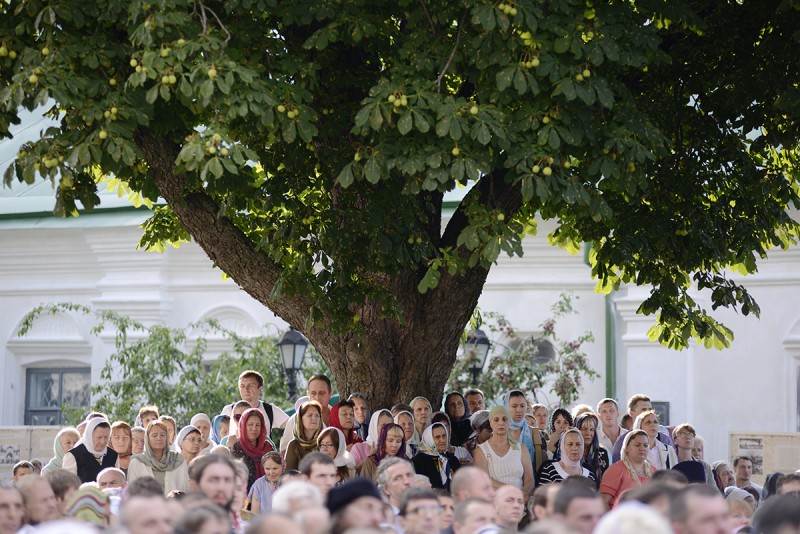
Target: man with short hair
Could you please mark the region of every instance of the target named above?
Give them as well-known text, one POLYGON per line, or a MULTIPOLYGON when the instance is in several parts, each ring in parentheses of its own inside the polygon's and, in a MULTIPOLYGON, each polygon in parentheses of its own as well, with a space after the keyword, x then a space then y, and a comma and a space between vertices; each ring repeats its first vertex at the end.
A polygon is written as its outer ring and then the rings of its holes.
POLYGON ((60 518, 55 495, 50 485, 45 478, 35 475, 29 475, 17 481, 17 486, 22 496, 25 510, 26 524, 34 526, 60 518))
POLYGON ((681 490, 673 500, 670 506, 670 513, 669 518, 675 534, 730 534, 730 517, 727 503, 719 491, 706 485, 696 484, 681 490))
POLYGON ((551 518, 554 516, 553 506, 555 497, 561 485, 562 484, 546 484, 536 488, 533 495, 533 515, 536 520, 543 520, 551 518))
POLYGON ((379 490, 372 482, 364 478, 356 478, 329 490, 326 504, 331 516, 331 530, 333 534, 341 533, 353 528, 370 528, 377 529, 384 520, 383 512, 384 506, 379 490))
POLYGON ((496 494, 491 479, 486 472, 478 468, 471 466, 464 466, 454 473, 451 483, 451 493, 456 503, 463 501, 470 498, 481 499, 493 505, 496 494))
MULTIPOLYGON (((272 428, 284 428, 285 424, 289 417, 283 410, 274 404, 264 403, 261 399, 263 392, 264 378, 258 371, 252 370, 246 370, 239 375, 238 382, 238 386, 240 397, 252 407, 258 408, 270 423, 272 428)), ((233 409, 236 402, 224 406, 220 414, 233 417, 233 409)), ((229 435, 234 435, 236 426, 232 420, 229 429, 229 435)))
POLYGON ((481 499, 469 498, 457 504, 454 510, 453 521, 453 530, 454 534, 474 534, 479 531, 482 527, 495 524, 496 518, 496 513, 493 504, 481 499))
POLYGON ((152 496, 135 496, 126 498, 120 509, 119 518, 121 523, 127 530, 128 534, 172 534, 172 514, 163 495, 154 495, 152 496))
POLYGON ((595 527, 606 510, 606 506, 601 496, 588 485, 576 481, 566 484, 562 483, 554 499, 553 507, 554 517, 560 519, 565 523, 583 534, 591 534, 595 527))
POLYGON ((377 482, 379 487, 387 497, 396 517, 399 513, 402 495, 413 483, 415 474, 412 463, 407 460, 396 457, 390 457, 382 460, 379 465, 377 471, 377 482))
POLYGON ((763 487, 751 481, 751 478, 753 470, 753 461, 751 457, 747 456, 737 456, 733 462, 733 466, 735 473, 735 485, 740 488, 750 486, 754 488, 761 494, 763 490, 763 487))
POLYGON ((597 433, 599 444, 607 450, 610 456, 613 450, 614 445, 619 438, 622 430, 619 424, 619 417, 620 415, 617 402, 611 398, 604 398, 597 404, 597 411, 600 422, 597 433))
POLYGON ((464 396, 466 398, 470 413, 474 414, 478 411, 485 410, 485 395, 482 390, 475 388, 471 388, 466 391, 464 396))
POLYGON ((800 495, 800 473, 795 472, 788 474, 781 478, 779 480, 776 486, 776 491, 778 495, 795 494, 800 495))
POLYGON ((54 469, 47 472, 44 477, 50 485, 55 496, 58 510, 60 515, 64 515, 67 502, 74 492, 75 492, 81 487, 81 480, 77 475, 64 469, 54 469))
POLYGON ((24 507, 22 494, 19 490, 13 483, 6 481, 0 481, 0 534, 15 534, 21 528, 24 517, 24 507))
POLYGON ((202 493, 229 513, 235 496, 237 471, 232 459, 221 455, 206 455, 193 461, 189 469, 189 486, 191 491, 202 493))
POLYGON ((127 486, 127 482, 125 474, 121 469, 112 467, 104 469, 97 474, 97 483, 100 489, 112 488, 113 489, 121 489, 127 486))
POLYGON ((18 462, 13 466, 12 471, 12 481, 15 482, 19 481, 22 478, 34 474, 34 467, 32 463, 23 460, 18 462))
POLYGON ((335 486, 337 481, 337 469, 332 458, 326 454, 318 452, 311 452, 302 459, 299 464, 299 470, 305 479, 319 490, 324 502, 328 494, 329 490, 335 486))
POLYGON ((322 374, 315 374, 309 378, 307 388, 307 394, 310 400, 314 400, 320 403, 323 409, 322 416, 323 421, 326 427, 330 425, 330 400, 333 394, 331 381, 328 377, 322 374))
POLYGON ((522 519, 525 513, 525 500, 521 490, 515 486, 505 485, 496 490, 494 505, 496 512, 498 525, 514 532, 518 530, 519 523, 522 519))
POLYGON ((422 488, 410 488, 403 495, 400 506, 399 525, 406 534, 434 534, 441 530, 440 518, 442 511, 436 492, 430 489, 422 488))
MULTIPOLYGON (((628 416, 633 422, 639 414, 652 409, 652 403, 649 397, 643 394, 634 394, 628 401, 628 416)), ((629 431, 622 429, 618 438, 614 444, 612 451, 612 464, 621 460, 621 453, 624 437, 629 431)), ((675 446, 668 431, 663 425, 659 425, 659 431, 657 437, 658 440, 670 446, 675 446)))

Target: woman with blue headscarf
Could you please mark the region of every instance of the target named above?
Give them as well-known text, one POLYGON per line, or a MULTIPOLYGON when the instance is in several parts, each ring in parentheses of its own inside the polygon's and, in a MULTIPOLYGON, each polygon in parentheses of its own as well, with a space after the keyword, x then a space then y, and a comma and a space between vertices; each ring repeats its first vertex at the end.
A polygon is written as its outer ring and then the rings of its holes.
POLYGON ((526 447, 533 463, 532 466, 534 473, 547 461, 549 457, 547 453, 546 444, 538 429, 531 429, 527 422, 526 415, 528 407, 528 402, 523 392, 519 390, 510 390, 505 398, 505 406, 509 413, 510 417, 510 434, 512 438, 526 447))

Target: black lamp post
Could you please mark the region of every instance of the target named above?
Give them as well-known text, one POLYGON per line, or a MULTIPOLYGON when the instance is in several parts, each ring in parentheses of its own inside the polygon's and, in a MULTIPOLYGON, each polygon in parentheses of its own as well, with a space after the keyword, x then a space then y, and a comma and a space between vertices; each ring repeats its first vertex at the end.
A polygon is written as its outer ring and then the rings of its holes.
POLYGON ((473 386, 477 385, 478 378, 484 367, 489 351, 491 347, 491 343, 485 333, 479 329, 475 329, 467 335, 464 345, 464 351, 471 363, 469 369, 471 373, 473 386))
POLYGON ((296 392, 296 374, 302 367, 303 362, 306 349, 309 343, 304 336, 291 327, 282 338, 281 341, 277 344, 280 351, 284 368, 288 379, 289 399, 293 398, 296 392))

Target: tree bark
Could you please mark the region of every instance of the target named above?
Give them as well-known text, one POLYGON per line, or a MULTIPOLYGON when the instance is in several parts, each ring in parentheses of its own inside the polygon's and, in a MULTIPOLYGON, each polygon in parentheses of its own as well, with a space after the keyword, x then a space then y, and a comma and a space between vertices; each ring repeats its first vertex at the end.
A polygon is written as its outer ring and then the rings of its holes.
MULTIPOLYGON (((306 332, 304 327, 312 303, 302 295, 271 300, 270 295, 282 268, 262 252, 228 219, 220 215, 219 205, 203 191, 187 191, 187 177, 173 173, 179 147, 143 128, 136 132, 136 139, 150 167, 150 176, 185 228, 215 264, 230 276, 245 291, 305 335, 329 366, 342 397, 359 390, 369 398, 373 408, 388 407, 398 402, 408 402, 417 395, 428 397, 435 408, 440 405, 444 386, 455 361, 462 333, 476 305, 489 271, 481 267, 472 268, 463 276, 451 276, 443 272, 438 287, 422 294, 416 289, 425 270, 416 268, 397 276, 382 275, 382 281, 399 300, 401 319, 384 317, 378 303, 366 301, 358 311, 364 334, 349 332, 337 334, 319 325, 306 332)), ((472 200, 498 207, 509 215, 519 208, 522 201, 518 191, 506 185, 503 176, 487 176, 468 195, 472 200)), ((454 246, 459 233, 467 221, 461 207, 450 220, 445 231, 440 238, 438 225, 431 225, 432 239, 444 246, 454 246)))

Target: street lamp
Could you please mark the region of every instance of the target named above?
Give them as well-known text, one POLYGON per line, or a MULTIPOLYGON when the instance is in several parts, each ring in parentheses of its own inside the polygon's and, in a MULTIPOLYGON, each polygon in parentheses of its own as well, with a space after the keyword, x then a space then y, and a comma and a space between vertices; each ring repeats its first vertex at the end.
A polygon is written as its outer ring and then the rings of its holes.
POLYGON ((283 365, 288 379, 289 399, 293 398, 296 391, 296 372, 300 370, 302 366, 306 349, 309 343, 300 332, 299 334, 291 325, 289 331, 282 337, 281 341, 277 344, 281 354, 283 365))
POLYGON ((472 375, 472 382, 473 386, 477 385, 478 377, 482 371, 486 361, 489 351, 491 347, 491 343, 485 333, 479 329, 475 329, 468 334, 464 346, 464 352, 470 360, 469 370, 472 375))

